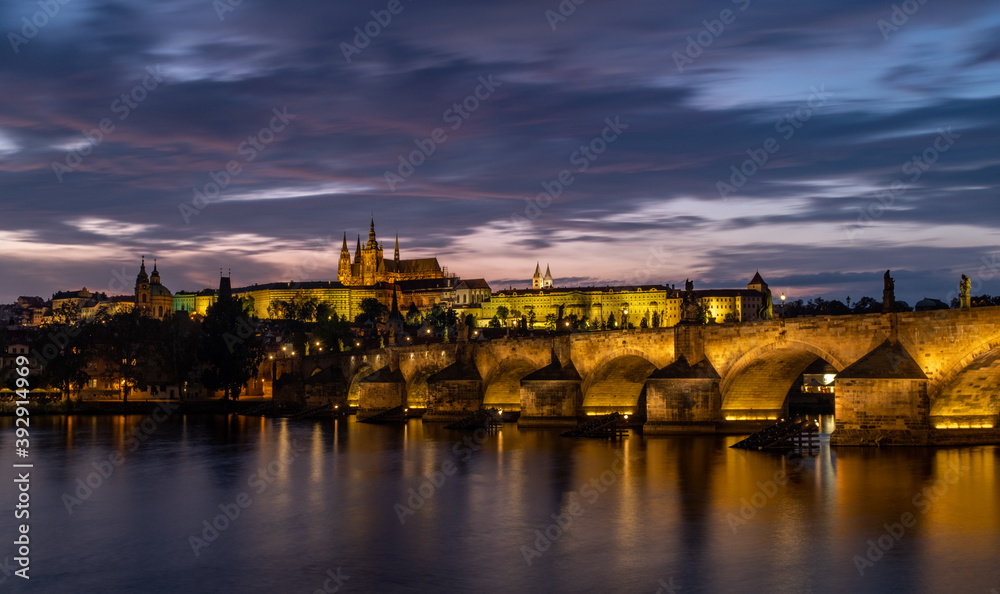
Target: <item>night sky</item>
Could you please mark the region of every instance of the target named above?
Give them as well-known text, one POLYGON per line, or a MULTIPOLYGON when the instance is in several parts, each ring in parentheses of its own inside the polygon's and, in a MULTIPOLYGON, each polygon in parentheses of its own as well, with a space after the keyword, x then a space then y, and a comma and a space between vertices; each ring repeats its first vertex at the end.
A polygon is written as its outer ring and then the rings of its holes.
POLYGON ((217 286, 220 268, 231 269, 234 285, 283 280, 334 280, 344 231, 352 250, 359 232, 366 239, 371 212, 388 255, 398 231, 403 258, 436 256, 448 270, 466 278, 485 277, 495 289, 529 284, 536 261, 550 265, 557 285, 695 282, 696 288, 745 286, 757 268, 775 291, 795 298, 881 297, 883 271, 892 268, 898 299, 952 298, 962 272, 973 278, 973 294, 1000 292, 1000 3, 987 1, 681 2, 380 0, 369 2, 229 0, 124 1, 4 0, 0 13, 0 302, 78 288, 130 293, 141 255, 157 259, 164 284, 174 291, 217 286))

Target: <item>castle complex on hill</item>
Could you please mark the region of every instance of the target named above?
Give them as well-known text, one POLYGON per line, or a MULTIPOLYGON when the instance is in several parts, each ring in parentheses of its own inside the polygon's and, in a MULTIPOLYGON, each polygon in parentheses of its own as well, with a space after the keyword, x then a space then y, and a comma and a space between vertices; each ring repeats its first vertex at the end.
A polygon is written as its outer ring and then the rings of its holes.
MULTIPOLYGON (((305 298, 330 304, 338 314, 354 320, 364 299, 374 298, 389 307, 395 298, 403 311, 412 305, 423 312, 438 304, 462 310, 462 315, 473 314, 478 326, 487 326, 495 316, 506 326, 524 317, 543 327, 560 318, 585 320, 591 325, 668 327, 692 319, 695 314, 711 322, 750 322, 770 315, 770 291, 758 272, 744 289, 694 290, 691 281, 683 292, 670 285, 556 287, 548 263, 544 275, 537 261, 530 289, 512 289, 493 292, 484 279, 459 279, 441 266, 436 258, 401 259, 397 235, 392 258, 386 258, 371 218, 368 240, 363 245, 359 236, 352 258, 345 233, 341 247, 336 281, 286 281, 232 288, 232 294, 247 299, 256 316, 264 320, 273 316, 273 303, 305 298)), ((151 274, 147 274, 143 257, 136 277, 133 297, 108 297, 86 291, 57 293, 49 303, 42 302, 18 309, 17 317, 26 325, 38 326, 53 320, 53 312, 64 302, 74 301, 85 318, 102 308, 117 311, 133 308, 161 320, 180 310, 204 316, 217 298, 215 289, 173 293, 163 285, 155 260, 151 274)))

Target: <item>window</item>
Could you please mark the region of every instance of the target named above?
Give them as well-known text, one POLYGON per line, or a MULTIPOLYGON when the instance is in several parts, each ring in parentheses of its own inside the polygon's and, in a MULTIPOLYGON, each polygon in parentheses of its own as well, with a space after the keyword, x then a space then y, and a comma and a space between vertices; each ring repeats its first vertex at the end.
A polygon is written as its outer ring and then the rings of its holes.
POLYGON ((146 303, 146 296, 144 293, 141 297, 141 301, 142 303, 146 303))

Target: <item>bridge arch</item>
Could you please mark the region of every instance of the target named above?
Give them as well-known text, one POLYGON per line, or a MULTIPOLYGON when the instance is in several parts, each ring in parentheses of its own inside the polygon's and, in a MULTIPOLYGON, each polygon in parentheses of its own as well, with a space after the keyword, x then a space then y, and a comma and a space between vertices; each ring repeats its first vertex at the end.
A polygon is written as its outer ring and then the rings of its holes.
POLYGON ((368 362, 363 362, 355 368, 352 375, 348 390, 348 405, 354 407, 358 406, 360 398, 360 381, 372 374, 376 371, 368 362))
POLYGON ((644 412, 645 408, 641 398, 643 394, 646 378, 658 368, 642 351, 634 349, 617 349, 616 351, 603 358, 586 377, 581 387, 583 395, 583 412, 591 413, 621 412, 627 414, 644 412))
POLYGON ((848 365, 838 357, 824 349, 805 342, 795 341, 774 341, 761 346, 745 354, 734 363, 721 382, 722 412, 724 416, 756 414, 766 417, 776 416, 782 408, 788 392, 799 375, 818 358, 824 360, 840 372, 848 365))
POLYGON ((408 407, 417 408, 427 408, 429 400, 429 391, 428 378, 434 374, 448 366, 448 362, 435 359, 425 365, 418 366, 414 368, 411 375, 407 376, 405 367, 401 369, 406 377, 406 403, 408 407))
POLYGON ((489 373, 484 380, 484 406, 500 408, 506 410, 520 410, 520 380, 543 366, 525 357, 519 356, 511 356, 499 362, 489 373))
POLYGON ((965 355, 929 388, 931 424, 940 427, 974 427, 987 425, 997 427, 1000 422, 1000 334, 979 344, 965 355))

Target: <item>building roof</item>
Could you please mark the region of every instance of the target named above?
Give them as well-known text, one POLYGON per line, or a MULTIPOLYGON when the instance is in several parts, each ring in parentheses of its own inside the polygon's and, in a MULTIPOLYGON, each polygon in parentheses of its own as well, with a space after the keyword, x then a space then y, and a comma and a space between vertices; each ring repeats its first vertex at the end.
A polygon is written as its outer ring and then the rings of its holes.
POLYGON ((336 281, 312 281, 298 282, 290 281, 288 282, 282 282, 268 283, 243 287, 232 289, 232 293, 245 293, 262 290, 285 290, 292 289, 296 290, 300 289, 305 290, 314 289, 331 288, 335 289, 340 288, 351 288, 336 281))
POLYGON ((490 288, 486 280, 481 278, 476 279, 464 279, 460 281, 456 287, 458 289, 484 289, 489 290, 490 288))
POLYGON ((758 271, 756 271, 754 276, 750 282, 749 284, 751 285, 756 284, 766 284, 766 283, 762 278, 758 271))
POLYGON ((950 309, 949 305, 937 299, 929 298, 925 298, 915 304, 915 309, 918 311, 925 310, 950 309))
POLYGON ((722 297, 748 297, 753 296, 758 297, 762 295, 759 291, 747 289, 708 289, 704 290, 697 290, 693 291, 694 295, 699 298, 722 297))
POLYGON ((430 258, 406 259, 395 260, 385 259, 383 261, 386 265, 386 270, 390 272, 407 273, 430 272, 442 272, 441 267, 436 257, 430 258))
POLYGON ((457 282, 456 277, 446 277, 442 278, 419 279, 405 280, 400 280, 395 283, 404 292, 412 292, 424 290, 431 290, 454 289, 457 282))
POLYGON ((536 295, 561 294, 572 293, 592 293, 596 292, 605 293, 638 292, 649 292, 656 291, 667 292, 673 295, 677 291, 665 285, 623 285, 619 286, 612 286, 564 287, 556 287, 536 289, 509 289, 497 291, 495 295, 506 295, 510 296, 531 294, 536 295))

